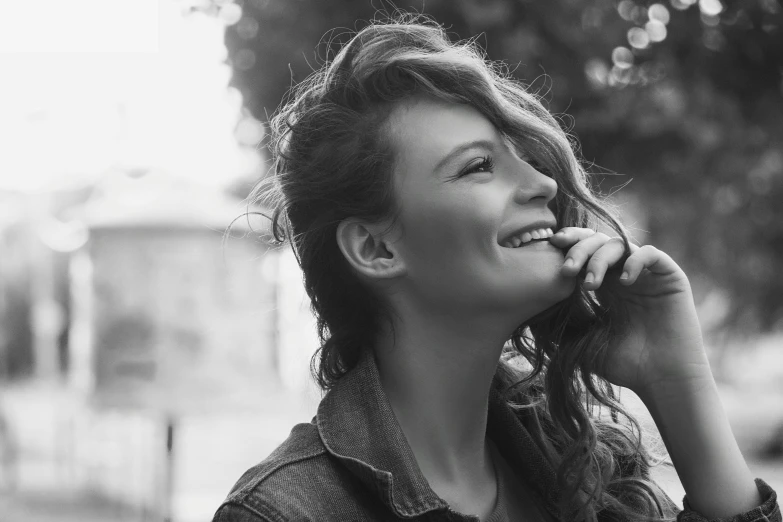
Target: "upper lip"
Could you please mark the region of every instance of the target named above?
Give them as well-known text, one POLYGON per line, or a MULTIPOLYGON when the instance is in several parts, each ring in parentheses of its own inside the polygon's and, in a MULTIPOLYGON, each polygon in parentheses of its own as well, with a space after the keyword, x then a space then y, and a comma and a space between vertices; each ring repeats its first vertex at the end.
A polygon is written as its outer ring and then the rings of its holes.
POLYGON ((546 219, 544 220, 537 221, 522 227, 514 228, 509 232, 505 234, 499 242, 502 246, 507 241, 513 237, 520 235, 525 232, 531 232, 534 230, 550 228, 557 230, 557 223, 555 219, 546 219))

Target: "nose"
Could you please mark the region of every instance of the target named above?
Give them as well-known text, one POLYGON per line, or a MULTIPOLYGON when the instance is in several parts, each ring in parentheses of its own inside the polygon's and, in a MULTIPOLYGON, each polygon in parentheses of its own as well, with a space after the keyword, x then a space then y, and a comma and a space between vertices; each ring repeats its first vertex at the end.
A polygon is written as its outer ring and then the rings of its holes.
POLYGON ((528 163, 520 162, 521 175, 517 179, 517 185, 514 197, 515 201, 521 204, 525 204, 534 199, 541 199, 542 203, 546 205, 554 199, 557 193, 558 186, 556 181, 551 177, 541 172, 528 163))

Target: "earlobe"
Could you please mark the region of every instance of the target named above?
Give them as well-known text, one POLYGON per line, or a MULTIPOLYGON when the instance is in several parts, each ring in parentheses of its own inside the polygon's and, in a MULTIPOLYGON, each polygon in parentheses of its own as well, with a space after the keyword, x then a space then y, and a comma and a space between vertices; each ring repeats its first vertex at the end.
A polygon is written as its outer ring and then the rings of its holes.
POLYGON ((354 269, 360 274, 372 279, 386 279, 403 275, 405 270, 403 261, 396 248, 382 237, 375 226, 353 219, 345 219, 337 226, 336 239, 341 252, 354 269))

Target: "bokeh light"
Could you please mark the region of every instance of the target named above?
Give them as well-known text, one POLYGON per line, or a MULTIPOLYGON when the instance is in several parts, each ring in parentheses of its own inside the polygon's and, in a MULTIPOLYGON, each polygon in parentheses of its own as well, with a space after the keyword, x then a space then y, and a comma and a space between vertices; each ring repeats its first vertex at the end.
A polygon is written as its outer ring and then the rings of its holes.
POLYGON ((617 10, 619 14, 624 20, 631 21, 633 20, 633 12, 637 5, 631 0, 623 0, 617 5, 617 10))
POLYGON ((233 3, 226 3, 221 5, 219 10, 218 17, 221 21, 227 25, 233 25, 240 21, 242 17, 242 9, 240 5, 233 3))
POLYGON ((671 6, 678 10, 684 10, 695 4, 697 0, 670 0, 671 6))
POLYGON ((237 33, 242 39, 249 40, 253 39, 257 35, 259 27, 258 22, 253 18, 247 17, 240 20, 236 26, 237 33))
POLYGON ((699 0, 699 7, 702 13, 709 16, 716 16, 720 14, 724 9, 722 3, 718 0, 699 0))
POLYGON ((247 70, 251 69, 254 65, 256 60, 255 52, 249 49, 245 48, 238 51, 235 56, 234 66, 241 70, 247 70))
POLYGON ((638 27, 634 27, 628 30, 627 39, 630 45, 635 48, 639 49, 643 49, 648 47, 650 42, 650 37, 647 32, 643 29, 638 27))
POLYGON ((781 12, 782 8, 778 0, 762 0, 758 3, 760 3, 761 7, 767 12, 771 14, 777 14, 781 12))
POLYGON ((634 59, 633 53, 626 47, 620 46, 615 48, 612 52, 612 60, 615 66, 616 67, 622 69, 630 68, 633 65, 634 59))
POLYGON ((616 65, 611 68, 608 80, 608 84, 613 87, 617 87, 621 88, 626 86, 631 83, 633 74, 631 66, 621 67, 616 65))
POLYGON ((713 211, 718 214, 725 215, 731 214, 737 210, 742 203, 742 197, 740 192, 737 188, 730 184, 726 184, 718 188, 713 195, 713 211))
POLYGON ((246 116, 239 121, 235 130, 235 136, 240 143, 246 146, 255 146, 263 139, 265 132, 263 124, 251 116, 246 116))
POLYGON ((590 58, 585 64, 584 68, 586 77, 592 86, 596 88, 603 88, 607 83, 609 71, 609 68, 605 61, 599 58, 590 58))
POLYGON ((651 21, 657 21, 663 24, 668 24, 670 20, 670 14, 667 8, 663 4, 658 3, 651 5, 648 9, 648 16, 651 21))
POLYGON ((650 20, 645 26, 645 30, 648 35, 651 42, 660 42, 666 39, 667 33, 667 29, 665 25, 661 21, 655 20, 650 20))

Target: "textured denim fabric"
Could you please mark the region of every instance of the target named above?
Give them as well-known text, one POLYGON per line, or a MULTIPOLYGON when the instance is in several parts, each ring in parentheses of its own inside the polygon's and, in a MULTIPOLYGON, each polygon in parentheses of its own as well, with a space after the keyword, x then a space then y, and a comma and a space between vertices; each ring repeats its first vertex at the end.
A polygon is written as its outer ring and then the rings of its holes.
MULTIPOLYGON (((265 459, 242 475, 214 515, 213 522, 366 521, 396 521, 401 520, 479 522, 479 517, 457 513, 430 488, 398 423, 381 385, 374 357, 369 353, 322 398, 313 421, 295 425, 288 438, 265 459)), ((555 471, 528 431, 532 418, 525 413, 512 410, 503 400, 493 385, 489 400, 487 433, 507 461, 528 483, 542 507, 556 520, 558 491, 555 471)), ((783 522, 775 493, 762 479, 755 479, 764 502, 760 507, 720 522, 783 522)), ((690 509, 686 497, 684 501, 685 510, 680 512, 671 500, 664 508, 680 522, 707 522, 705 518, 690 509)))

